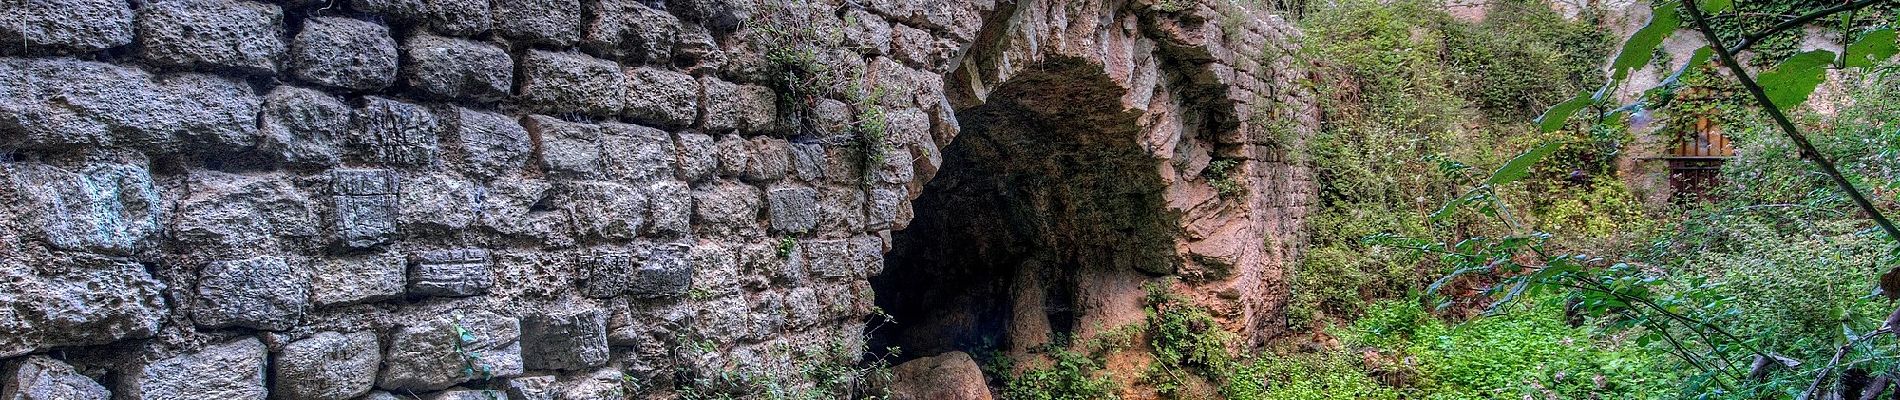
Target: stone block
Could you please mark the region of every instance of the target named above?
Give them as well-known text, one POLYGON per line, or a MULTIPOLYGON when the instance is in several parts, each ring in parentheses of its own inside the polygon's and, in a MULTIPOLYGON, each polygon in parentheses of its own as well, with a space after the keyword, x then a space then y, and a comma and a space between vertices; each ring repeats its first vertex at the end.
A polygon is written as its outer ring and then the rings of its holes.
POLYGON ((699 84, 692 76, 679 72, 653 67, 641 67, 627 70, 628 94, 625 116, 641 122, 669 128, 687 127, 694 123, 698 115, 700 96, 699 84))
POLYGON ((453 233, 467 228, 475 223, 479 217, 480 189, 470 182, 451 175, 439 174, 419 174, 403 181, 399 196, 399 216, 398 221, 404 232, 414 234, 430 232, 443 233, 453 233))
POLYGON ((845 11, 846 23, 843 32, 843 45, 863 54, 870 55, 884 54, 890 52, 892 40, 892 25, 881 16, 859 8, 850 8, 845 11))
POLYGON ((242 258, 278 250, 278 237, 310 238, 317 235, 317 216, 309 201, 294 186, 277 176, 244 175, 201 170, 188 173, 184 182, 191 190, 175 199, 171 213, 172 247, 192 255, 193 259, 242 258))
POLYGON ((137 12, 137 38, 141 56, 155 64, 169 67, 204 70, 231 70, 251 74, 274 74, 285 50, 283 12, 277 5, 237 0, 159 0, 142 3, 137 12))
POLYGON ((763 203, 762 194, 758 188, 732 182, 721 182, 698 187, 693 191, 696 227, 710 229, 717 232, 734 232, 757 229, 760 213, 763 203))
POLYGON ((821 183, 825 177, 826 152, 820 143, 805 143, 793 142, 789 144, 791 174, 803 181, 814 184, 821 183))
POLYGON ((865 191, 854 186, 846 186, 826 185, 819 188, 820 200, 818 210, 818 230, 825 231, 856 232, 862 231, 865 226, 865 191))
POLYGON ((242 400, 266 400, 265 376, 267 349, 257 338, 247 338, 210 346, 193 353, 184 354, 147 363, 130 376, 125 377, 117 395, 132 399, 171 400, 219 399, 242 400))
POLYGON ((489 43, 419 34, 410 37, 404 43, 403 76, 409 85, 425 93, 443 98, 493 101, 508 97, 514 78, 514 63, 505 48, 489 43))
POLYGON ((580 40, 582 24, 582 5, 580 0, 495 0, 492 4, 492 14, 494 18, 494 29, 503 35, 523 40, 530 43, 543 44, 555 47, 567 47, 573 45, 580 40))
POLYGON ((667 132, 639 125, 612 123, 601 124, 602 137, 600 141, 603 154, 603 162, 610 176, 626 182, 645 182, 660 179, 671 179, 675 174, 673 170, 675 149, 671 137, 667 132))
POLYGON ((693 200, 689 186, 685 182, 670 180, 661 180, 646 185, 646 195, 650 208, 646 233, 660 237, 679 237, 690 233, 691 227, 693 200))
POLYGON ((544 370, 580 370, 602 366, 607 362, 609 354, 606 332, 606 313, 598 309, 587 309, 583 311, 528 315, 522 319, 522 354, 524 365, 527 369, 544 370))
POLYGON ((398 54, 396 44, 387 27, 380 24, 349 18, 331 17, 305 18, 301 31, 292 39, 288 66, 292 75, 299 79, 327 86, 355 90, 375 90, 394 84, 398 65, 398 54))
POLYGON ((713 177, 719 167, 719 158, 714 139, 706 134, 686 132, 677 134, 675 139, 677 150, 676 164, 679 178, 688 182, 696 182, 713 177))
POLYGON ((315 90, 285 85, 277 87, 265 96, 261 116, 261 135, 258 149, 278 162, 293 166, 324 167, 337 165, 340 161, 339 141, 349 134, 351 113, 350 107, 337 97, 315 90))
POLYGON ((58 249, 96 252, 104 254, 129 255, 150 247, 160 229, 161 202, 149 172, 138 166, 123 164, 93 164, 75 172, 49 165, 33 163, 10 163, 0 167, 8 177, 22 206, 20 210, 32 221, 30 226, 36 227, 34 235, 58 249))
POLYGON ((312 286, 312 302, 318 306, 334 306, 378 301, 402 297, 406 287, 406 263, 403 257, 392 255, 374 255, 365 257, 333 258, 318 261, 311 276, 312 286))
POLYGON ((453 389, 436 393, 426 398, 429 400, 487 400, 510 399, 506 392, 498 390, 481 390, 459 389, 453 389))
POLYGON ((90 52, 121 46, 132 42, 134 34, 134 14, 129 3, 123 0, 47 0, 13 2, 6 5, 8 17, 0 18, 0 42, 23 45, 28 48, 47 49, 59 51, 90 52))
POLYGON ((778 232, 799 233, 810 231, 817 224, 818 190, 808 186, 788 184, 780 184, 770 188, 766 193, 771 229, 778 232))
POLYGON ((722 176, 737 177, 741 176, 746 172, 750 157, 751 144, 742 137, 735 134, 727 134, 720 137, 715 144, 714 153, 718 166, 718 174, 722 176))
POLYGON ((522 59, 520 95, 523 101, 544 112, 557 113, 580 113, 603 116, 620 115, 626 93, 626 86, 619 66, 612 62, 577 53, 567 53, 531 50, 522 59))
POLYGON ((526 129, 520 125, 516 119, 500 114, 457 107, 449 122, 454 145, 463 158, 463 169, 473 176, 488 179, 516 174, 522 170, 528 157, 532 154, 533 144, 526 129))
POLYGON ((849 241, 840 239, 828 239, 824 240, 807 240, 800 243, 800 259, 804 264, 804 269, 815 277, 830 279, 850 278, 859 276, 860 264, 855 261, 849 241))
POLYGON ((703 112, 701 116, 701 126, 708 131, 717 132, 729 132, 740 128, 742 115, 739 85, 709 76, 700 78, 700 86, 702 90, 703 112))
POLYGON ((353 113, 353 130, 347 142, 355 157, 363 161, 399 166, 427 167, 436 165, 439 150, 438 136, 441 129, 441 122, 431 111, 420 105, 374 96, 364 97, 364 104, 353 113))
POLYGON ((236 326, 262 330, 285 330, 295 326, 309 305, 310 278, 301 271, 290 266, 281 256, 261 256, 247 259, 209 262, 200 273, 195 292, 192 318, 198 325, 215 328, 236 326))
POLYGON ((622 60, 632 64, 670 64, 672 60, 672 51, 678 35, 679 20, 664 11, 652 8, 637 0, 603 0, 585 2, 590 17, 583 31, 582 47, 603 57, 622 60))
POLYGON ((523 120, 524 125, 537 145, 540 166, 551 175, 559 177, 591 177, 599 174, 602 164, 599 143, 600 127, 592 124, 566 122, 556 118, 542 115, 531 115, 523 120))
POLYGON ((485 311, 469 311, 454 313, 394 329, 389 335, 389 342, 383 358, 384 363, 376 384, 379 388, 400 392, 416 392, 440 390, 468 381, 517 376, 523 372, 520 342, 520 326, 517 319, 485 311))
POLYGON ((675 297, 683 294, 691 287, 693 272, 688 257, 686 245, 659 244, 650 246, 642 246, 628 252, 597 250, 585 260, 587 270, 581 286, 584 294, 590 297, 603 298, 625 295, 631 295, 642 298, 662 298, 675 297))
POLYGON ((742 177, 746 181, 758 183, 765 183, 778 181, 786 175, 791 165, 791 152, 790 145, 786 140, 777 138, 760 136, 752 138, 747 145, 748 156, 742 177))
POLYGON ((427 0, 349 0, 350 7, 360 11, 382 15, 396 20, 407 21, 413 21, 422 18, 428 10, 427 0))
POLYGON ((18 132, 0 137, 0 145, 36 148, 68 148, 75 145, 129 147, 150 153, 165 154, 187 150, 210 152, 242 150, 256 144, 256 121, 259 100, 246 83, 202 74, 175 74, 160 80, 137 68, 61 58, 0 58, 0 117, 0 131, 18 132))
POLYGON ((490 270, 491 262, 488 251, 482 249, 429 250, 418 253, 410 260, 408 272, 408 293, 412 295, 464 297, 486 293, 494 283, 494 278, 490 270))
POLYGON ((272 377, 272 394, 286 398, 318 400, 349 400, 366 393, 373 387, 381 361, 381 347, 375 332, 319 332, 307 338, 289 343, 276 355, 272 377))
POLYGON ((569 220, 573 222, 576 236, 613 241, 630 240, 637 236, 645 222, 647 199, 642 191, 619 183, 604 181, 581 181, 565 185, 566 195, 563 204, 569 220))
POLYGON ((154 335, 169 312, 163 294, 167 287, 152 277, 142 265, 127 259, 81 255, 51 263, 29 265, 22 259, 0 260, 0 357, 9 357, 54 347, 104 344, 125 339, 144 338, 154 335))
POLYGON ((346 246, 358 248, 372 247, 388 242, 396 232, 399 212, 397 193, 398 178, 392 171, 373 169, 341 169, 332 171, 332 186, 334 209, 332 225, 334 230, 333 236, 346 246))
POLYGON ((6 362, 0 372, 0 399, 15 400, 110 400, 111 392, 90 378, 78 373, 68 364, 46 356, 34 355, 6 362))
POLYGON ((463 36, 476 36, 487 32, 493 27, 491 5, 488 0, 427 0, 425 11, 430 29, 444 35, 463 36))

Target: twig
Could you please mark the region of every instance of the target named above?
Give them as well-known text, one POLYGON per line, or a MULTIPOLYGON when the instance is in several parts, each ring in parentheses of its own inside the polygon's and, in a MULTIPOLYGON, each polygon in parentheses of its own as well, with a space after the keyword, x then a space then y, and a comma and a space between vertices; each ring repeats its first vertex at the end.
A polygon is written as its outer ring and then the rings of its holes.
MULTIPOLYGON (((1813 21, 1826 16, 1841 12, 1856 10, 1876 4, 1894 0, 1861 0, 1806 14, 1783 22, 1763 31, 1745 37, 1726 51, 1731 54, 1739 53, 1766 38, 1785 31, 1801 27, 1813 21)), ((1699 25, 1701 24, 1700 11, 1695 4, 1686 4, 1691 2, 1685 2, 1685 7, 1689 8, 1692 15, 1698 15, 1697 20, 1699 25)), ((1718 42, 1711 39, 1712 48, 1721 49, 1718 42)))
MULTIPOLYGON (((1856 188, 1844 176, 1831 161, 1818 151, 1788 118, 1781 109, 1772 102, 1763 89, 1735 58, 1735 53, 1723 45, 1720 37, 1710 26, 1695 1, 1683 1, 1683 6, 1690 14, 1698 30, 1717 53, 1721 62, 1764 109, 1776 124, 1799 148, 1803 157, 1816 164, 1864 211, 1894 240, 1900 240, 1900 230, 1856 188)), ((1861 0, 1784 22, 1783 25, 1800 24, 1832 13, 1892 0, 1861 0)), ((1745 48, 1748 38, 1737 48, 1745 48)), ((1763 33, 1777 32, 1777 28, 1763 33)))

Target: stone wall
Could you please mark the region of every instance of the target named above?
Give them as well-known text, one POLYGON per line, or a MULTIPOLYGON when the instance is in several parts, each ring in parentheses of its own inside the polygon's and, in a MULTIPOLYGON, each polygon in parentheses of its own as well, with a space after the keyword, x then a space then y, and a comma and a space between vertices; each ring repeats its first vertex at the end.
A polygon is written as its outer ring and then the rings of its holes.
MULTIPOLYGON (((0 398, 244 399, 463 398, 581 399, 671 397, 679 391, 751 393, 771 383, 800 390, 828 390, 800 366, 857 360, 874 297, 867 279, 882 272, 892 233, 908 226, 914 200, 942 164, 941 150, 960 133, 959 112, 991 102, 995 87, 1041 88, 1012 78, 1055 59, 1076 60, 1118 104, 1087 104, 1118 116, 1137 167, 1156 185, 1161 265, 1127 265, 1134 281, 1178 275, 1180 288, 1221 312, 1230 329, 1260 340, 1276 332, 1285 290, 1280 271, 1296 256, 1309 186, 1306 170, 1283 155, 1317 127, 1313 98, 1298 88, 1289 26, 1264 12, 1217 2, 974 1, 514 0, 0 0, 0 373, 0 398), (1218 196, 1202 170, 1214 159, 1234 160, 1242 194, 1218 196)), ((1134 299, 1117 289, 1089 298, 1122 307, 1134 299)))

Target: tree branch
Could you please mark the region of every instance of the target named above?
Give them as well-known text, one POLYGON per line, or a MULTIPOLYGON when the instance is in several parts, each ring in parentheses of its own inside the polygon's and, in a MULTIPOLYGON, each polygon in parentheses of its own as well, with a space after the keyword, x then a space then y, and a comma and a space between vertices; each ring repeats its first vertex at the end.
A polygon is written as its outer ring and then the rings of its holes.
MULTIPOLYGON (((1766 30, 1745 36, 1732 47, 1728 48, 1728 53, 1733 54, 1741 52, 1769 37, 1789 30, 1801 27, 1813 21, 1826 16, 1841 12, 1856 10, 1876 4, 1894 0, 1860 0, 1854 2, 1842 4, 1834 7, 1799 16, 1776 25, 1766 30)), ((1685 2, 1685 6, 1694 10, 1696 6, 1690 2, 1685 2)), ((1699 15, 1701 11, 1697 10, 1691 13, 1699 15)), ((1721 49, 1720 45, 1713 48, 1721 49)), ((1712 46, 1717 42, 1711 41, 1712 46)))
MULTIPOLYGON (((1752 95, 1776 124, 1799 148, 1803 157, 1816 164, 1864 211, 1894 240, 1900 240, 1900 230, 1856 188, 1844 176, 1831 161, 1816 149, 1789 119, 1781 109, 1773 103, 1762 88, 1734 57, 1735 53, 1723 45, 1719 36, 1709 24, 1694 0, 1682 2, 1683 6, 1690 14, 1697 28, 1717 54, 1719 60, 1735 77, 1742 87, 1752 95)), ((1828 14, 1891 0, 1861 0, 1784 22, 1783 25, 1803 23, 1828 14)), ((1749 43, 1745 40, 1738 48, 1743 48, 1749 43)), ((1763 33, 1776 32, 1772 30, 1763 33)))

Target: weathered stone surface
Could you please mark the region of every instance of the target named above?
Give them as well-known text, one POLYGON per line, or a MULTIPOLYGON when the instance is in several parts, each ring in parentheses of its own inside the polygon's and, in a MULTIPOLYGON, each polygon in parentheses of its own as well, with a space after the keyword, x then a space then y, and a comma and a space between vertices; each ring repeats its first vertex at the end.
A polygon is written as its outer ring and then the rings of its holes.
POLYGON ((579 40, 582 26, 582 6, 580 0, 495 0, 493 4, 494 29, 504 35, 522 39, 532 43, 546 44, 558 47, 570 46, 579 40))
POLYGON ((697 81, 683 73, 652 67, 641 67, 628 70, 627 75, 629 97, 626 101, 626 116, 642 122, 664 127, 685 127, 694 123, 698 115, 700 90, 697 81))
POLYGON ((354 155, 360 160, 399 166, 432 166, 436 164, 439 151, 438 135, 441 130, 441 122, 431 111, 420 105, 379 97, 364 97, 364 104, 353 113, 353 129, 347 142, 354 155))
POLYGON ((447 174, 419 174, 402 181, 399 197, 399 222, 404 232, 413 234, 431 232, 456 232, 471 226, 479 217, 479 189, 471 182, 447 174))
POLYGON ((526 129, 513 118, 500 114, 473 110, 465 108, 457 108, 450 122, 450 130, 453 134, 453 144, 462 156, 464 170, 475 177, 492 178, 512 175, 521 171, 533 149, 533 144, 526 129))
POLYGON ((605 368, 586 375, 570 376, 555 387, 559 390, 557 399, 564 400, 578 400, 582 399, 599 400, 622 400, 628 398, 623 386, 626 380, 624 376, 618 369, 610 368, 605 368))
POLYGON ((582 181, 565 186, 567 194, 564 208, 576 231, 576 236, 607 240, 625 240, 634 238, 645 223, 647 199, 642 192, 626 185, 605 181, 582 181))
POLYGON ((281 256, 261 256, 247 259, 210 262, 202 271, 197 285, 192 318, 197 324, 211 328, 235 326, 264 330, 284 330, 294 326, 308 307, 309 300, 309 278, 305 273, 288 265, 281 256))
POLYGON ((139 166, 123 164, 95 164, 78 171, 71 171, 50 165, 31 163, 10 163, 4 165, 4 173, 9 178, 10 188, 26 206, 22 210, 37 228, 36 237, 57 248, 111 254, 128 255, 149 247, 160 227, 161 206, 157 191, 148 172, 139 166))
POLYGON ((506 382, 506 392, 509 399, 514 400, 555 400, 557 377, 550 375, 539 375, 535 376, 527 376, 510 379, 506 382))
POLYGON ((782 139, 761 136, 752 138, 747 145, 748 156, 742 177, 745 181, 761 183, 777 181, 786 175, 791 163, 791 150, 788 142, 782 139))
POLYGON ((582 283, 582 292, 591 297, 603 298, 626 294, 644 298, 660 298, 677 296, 685 293, 692 284, 693 271, 687 256, 688 249, 683 245, 667 244, 637 247, 632 251, 615 251, 597 250, 586 259, 587 270, 582 283))
POLYGON ((580 311, 523 316, 522 322, 522 349, 524 366, 529 369, 580 370, 604 365, 608 361, 609 351, 606 336, 606 313, 598 309, 584 309, 580 311))
POLYGON ((701 228, 728 232, 751 229, 757 229, 763 200, 761 191, 756 187, 729 182, 720 182, 695 188, 693 193, 695 212, 695 222, 701 228))
POLYGON ((258 147, 276 161, 295 166, 323 167, 337 165, 340 161, 339 141, 349 133, 351 113, 350 107, 337 97, 315 90, 285 85, 273 89, 264 99, 261 118, 262 132, 258 147))
POLYGON ((292 75, 300 79, 327 86, 356 90, 372 90, 386 87, 394 82, 397 70, 397 50, 395 42, 384 25, 348 18, 312 18, 304 20, 302 29, 291 42, 289 64, 292 75))
POLYGON ((445 98, 457 98, 479 100, 494 100, 507 96, 514 79, 514 64, 505 48, 488 43, 419 34, 410 37, 404 42, 403 75, 408 84, 428 94, 445 98))
POLYGON ((356 10, 384 15, 399 20, 409 21, 418 19, 425 15, 428 8, 427 0, 350 0, 349 5, 356 10))
POLYGON ((693 199, 689 186, 684 182, 668 180, 649 183, 646 188, 646 194, 651 211, 648 215, 647 233, 658 237, 676 237, 690 233, 693 208, 693 199))
POLYGON ((601 147, 603 152, 603 161, 610 176, 627 182, 643 182, 674 177, 673 167, 675 151, 671 136, 664 131, 639 125, 608 123, 602 125, 601 147))
POLYGON ((408 292, 413 295, 432 296, 470 296, 485 293, 494 283, 494 278, 490 271, 491 262, 487 251, 479 249, 425 251, 414 256, 410 263, 408 274, 409 281, 408 292))
POLYGON ((703 112, 701 116, 701 126, 705 129, 716 132, 726 132, 741 128, 742 110, 740 89, 739 85, 712 77, 702 77, 699 82, 702 89, 703 112))
POLYGON ((537 153, 541 167, 552 175, 567 177, 590 177, 598 174, 601 168, 601 158, 599 145, 600 129, 598 125, 566 122, 556 118, 542 115, 531 115, 523 120, 523 124, 538 144, 537 153))
POLYGON ((149 337, 156 333, 169 310, 161 294, 166 287, 150 275, 141 264, 124 259, 85 256, 51 263, 29 265, 23 257, 0 260, 0 357, 9 357, 57 346, 104 344, 124 339, 149 337))
POLYGON ((397 230, 398 206, 397 196, 398 178, 393 172, 387 170, 365 169, 340 169, 332 171, 334 212, 333 217, 334 237, 347 246, 361 248, 375 246, 389 241, 397 230))
POLYGON ((661 10, 656 10, 637 0, 603 0, 585 2, 590 18, 586 24, 581 45, 589 51, 603 57, 622 60, 634 64, 666 64, 671 62, 672 50, 677 39, 679 24, 677 19, 661 10))
POLYGON ((440 392, 428 397, 429 400, 490 400, 505 399, 509 398, 506 392, 497 390, 479 390, 453 389, 440 392))
POLYGON ((329 259, 317 262, 311 277, 312 291, 312 302, 318 306, 335 306, 392 299, 402 296, 406 287, 406 264, 403 257, 392 255, 374 255, 361 257, 329 259))
POLYGON ((177 199, 171 214, 173 247, 190 249, 194 260, 245 258, 261 252, 267 253, 279 248, 279 238, 302 239, 317 236, 317 218, 309 199, 278 176, 242 175, 210 171, 194 171, 184 180, 192 192, 177 199))
POLYGON ((151 152, 181 151, 186 143, 203 146, 194 150, 211 152, 238 149, 254 144, 258 100, 248 85, 233 80, 196 74, 173 75, 162 81, 141 70, 102 63, 53 58, 0 58, 0 130, 23 133, 0 137, 0 144, 30 147, 52 147, 82 145, 134 147, 151 152))
POLYGON ((964 352, 949 352, 930 357, 920 358, 900 364, 892 369, 891 399, 912 400, 986 400, 991 398, 982 370, 974 360, 964 352))
POLYGON ((522 61, 520 94, 527 104, 542 111, 559 113, 564 112, 598 115, 620 115, 626 93, 626 87, 619 66, 612 62, 577 53, 565 53, 530 50, 522 61))
POLYGON ((133 11, 124 0, 46 0, 42 1, 25 1, 8 4, 6 15, 0 17, 0 42, 22 44, 33 47, 67 51, 90 52, 116 47, 130 43, 133 38, 133 11))
POLYGON ((721 176, 738 177, 745 173, 749 163, 751 144, 738 134, 727 134, 719 137, 714 147, 714 156, 717 161, 717 173, 721 176))
POLYGON ((159 65, 203 70, 227 69, 254 74, 274 74, 285 50, 283 14, 277 5, 237 0, 162 0, 143 3, 137 12, 137 40, 143 57, 159 65))
POLYGON ((371 388, 381 363, 381 349, 375 332, 319 332, 307 338, 289 343, 275 356, 272 394, 286 398, 321 400, 346 400, 367 393, 371 388))
POLYGON ((426 0, 427 4, 425 8, 430 28, 434 31, 442 34, 460 36, 474 36, 488 32, 492 26, 490 2, 483 0, 426 0))
POLYGON ((517 319, 483 311, 459 312, 399 328, 389 334, 389 344, 383 358, 384 362, 376 387, 394 391, 428 391, 444 389, 463 382, 490 377, 502 378, 516 376, 523 372, 519 339, 521 330, 517 319), (464 369, 473 367, 472 375, 464 369))
POLYGON ((821 183, 825 177, 826 153, 821 145, 814 143, 807 143, 791 142, 789 146, 791 170, 793 175, 799 179, 811 183, 821 183))
POLYGON ((716 152, 716 145, 714 139, 710 136, 698 133, 678 133, 675 138, 678 152, 676 160, 680 179, 690 182, 696 182, 712 177, 719 168, 719 156, 716 152))
POLYGON ((780 184, 772 187, 766 192, 771 227, 774 231, 800 233, 811 230, 817 224, 818 191, 812 187, 800 185, 780 184))
POLYGON ((49 357, 36 355, 5 362, 4 369, 0 369, 0 399, 15 400, 109 400, 111 393, 107 389, 88 377, 77 373, 70 365, 49 357))
POLYGON ((843 32, 844 45, 864 54, 872 55, 883 54, 890 51, 892 38, 892 25, 883 18, 866 10, 858 8, 848 8, 845 13, 847 23, 843 32))
POLYGON ((186 400, 205 399, 262 400, 266 398, 265 373, 267 352, 263 343, 256 338, 247 338, 211 346, 198 351, 152 362, 137 370, 136 374, 125 378, 117 394, 126 398, 143 399, 186 400))

